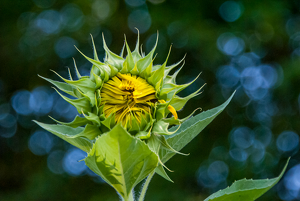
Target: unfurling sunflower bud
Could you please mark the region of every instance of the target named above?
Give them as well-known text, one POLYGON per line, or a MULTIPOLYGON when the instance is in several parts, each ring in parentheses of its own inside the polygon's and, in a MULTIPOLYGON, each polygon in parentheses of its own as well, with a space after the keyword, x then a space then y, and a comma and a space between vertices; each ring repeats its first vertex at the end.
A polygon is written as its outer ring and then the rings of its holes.
POLYGON ((132 53, 125 39, 125 45, 128 55, 123 59, 123 49, 120 57, 109 50, 103 36, 103 43, 106 54, 104 62, 99 61, 93 39, 94 58, 89 58, 80 52, 92 65, 90 76, 80 76, 74 60, 75 68, 78 80, 73 80, 70 73, 70 80, 60 77, 65 82, 59 82, 42 77, 63 92, 72 96, 76 99, 69 99, 57 90, 60 96, 75 107, 79 114, 71 123, 65 123, 55 120, 58 124, 53 125, 36 122, 38 125, 86 152, 88 156, 84 159, 87 166, 116 189, 126 201, 129 197, 134 186, 154 170, 165 178, 169 179, 162 167, 164 166, 159 157, 159 150, 164 149, 177 153, 168 143, 164 136, 174 134, 177 130, 170 132, 169 127, 173 125, 179 125, 189 117, 178 119, 177 112, 183 108, 187 101, 200 93, 201 88, 193 93, 186 97, 178 97, 178 93, 193 83, 177 85, 175 80, 180 69, 172 75, 168 75, 171 70, 183 63, 183 59, 174 65, 167 66, 167 60, 161 65, 153 65, 153 57, 157 44, 157 40, 153 49, 146 55, 139 52, 139 38, 132 53))

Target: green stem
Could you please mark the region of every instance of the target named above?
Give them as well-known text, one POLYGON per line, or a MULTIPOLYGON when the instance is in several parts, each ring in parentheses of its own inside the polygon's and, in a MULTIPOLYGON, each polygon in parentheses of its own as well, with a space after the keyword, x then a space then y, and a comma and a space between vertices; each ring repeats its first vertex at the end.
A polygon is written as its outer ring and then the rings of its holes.
POLYGON ((133 194, 132 192, 131 192, 128 198, 128 201, 134 201, 133 194))
POLYGON ((142 188, 142 190, 140 194, 139 200, 137 201, 144 201, 144 198, 149 184, 155 172, 153 171, 147 178, 142 188))

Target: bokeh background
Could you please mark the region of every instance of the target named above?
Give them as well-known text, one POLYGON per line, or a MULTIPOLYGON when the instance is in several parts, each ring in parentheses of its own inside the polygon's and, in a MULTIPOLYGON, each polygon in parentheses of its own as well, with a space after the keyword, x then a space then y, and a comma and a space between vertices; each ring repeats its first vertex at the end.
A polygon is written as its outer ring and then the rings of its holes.
POLYGON ((139 29, 143 51, 148 52, 153 46, 159 30, 159 39, 155 64, 164 62, 171 44, 172 49, 168 64, 172 64, 182 59, 186 53, 185 65, 178 78, 178 83, 185 83, 192 80, 202 71, 200 78, 180 95, 185 96, 207 83, 201 95, 189 101, 183 111, 179 112, 179 117, 185 117, 197 107, 207 110, 223 103, 233 91, 237 90, 233 100, 224 112, 220 115, 182 151, 191 155, 187 156, 176 155, 166 165, 175 173, 168 173, 175 183, 170 183, 157 175, 153 178, 146 196, 146 200, 175 200, 194 201, 203 200, 210 194, 231 184, 235 180, 245 178, 273 178, 279 174, 288 157, 292 156, 287 172, 281 182, 258 200, 300 200, 300 167, 299 146, 300 120, 299 116, 300 102, 300 1, 296 0, 209 1, 199 0, 62 0, 1 0, 0 5, 1 26, 0 31, 0 195, 0 201, 31 200, 45 201, 52 200, 86 200, 90 201, 107 200, 119 200, 115 191, 87 168, 83 162, 77 162, 85 157, 85 153, 36 126, 31 119, 52 123, 48 115, 62 121, 71 121, 76 114, 76 110, 55 93, 50 84, 39 78, 38 74, 52 79, 59 80, 49 69, 55 70, 66 78, 68 66, 74 75, 73 56, 81 74, 88 75, 91 65, 75 49, 74 44, 87 56, 92 56, 91 33, 94 37, 100 59, 104 57, 102 38, 102 32, 108 45, 113 52, 120 53, 124 42, 124 33, 133 50, 137 36, 135 26, 139 29))

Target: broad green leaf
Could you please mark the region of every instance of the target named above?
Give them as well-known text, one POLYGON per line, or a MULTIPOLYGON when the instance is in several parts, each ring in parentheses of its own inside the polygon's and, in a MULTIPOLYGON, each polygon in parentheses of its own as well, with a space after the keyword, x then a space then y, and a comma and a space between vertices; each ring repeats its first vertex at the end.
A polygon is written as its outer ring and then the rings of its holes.
MULTIPOLYGON (((215 108, 201 113, 187 120, 183 123, 182 123, 180 128, 178 129, 178 126, 170 129, 174 130, 179 129, 176 133, 168 137, 167 141, 171 147, 172 147, 176 150, 179 151, 195 137, 213 120, 216 116, 222 112, 229 103, 231 100, 235 92, 231 95, 231 96, 226 102, 219 106, 215 108)), ((176 153, 162 149, 161 148, 160 154, 160 158, 163 163, 164 163, 170 159, 176 153)))
POLYGON ((41 127, 46 130, 59 137, 73 145, 86 152, 89 152, 92 147, 92 142, 88 139, 84 137, 79 137, 73 138, 73 136, 83 132, 84 130, 84 128, 83 127, 73 128, 69 126, 63 125, 59 125, 47 124, 36 121, 33 121, 36 123, 41 127))
POLYGON ((155 169, 158 164, 158 156, 153 152, 149 148, 144 142, 132 136, 118 123, 111 131, 100 136, 96 141, 91 151, 85 160, 87 166, 93 171, 104 179, 108 183, 115 188, 124 199, 126 201, 135 185, 136 185, 151 173, 155 169))
POLYGON ((232 201, 230 200, 239 201, 252 201, 257 199, 271 188, 280 180, 284 173, 287 167, 289 160, 289 158, 281 173, 277 178, 270 179, 252 180, 243 179, 235 182, 230 186, 211 195, 203 201, 232 201))

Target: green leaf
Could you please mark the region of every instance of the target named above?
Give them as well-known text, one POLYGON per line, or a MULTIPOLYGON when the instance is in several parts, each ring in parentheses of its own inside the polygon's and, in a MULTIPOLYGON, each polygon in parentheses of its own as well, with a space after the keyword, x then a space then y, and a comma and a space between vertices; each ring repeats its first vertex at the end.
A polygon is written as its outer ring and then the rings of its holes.
MULTIPOLYGON (((170 146, 174 148, 175 150, 179 151, 195 137, 219 114, 224 110, 231 100, 235 92, 234 92, 226 102, 219 106, 215 108, 201 113, 187 120, 183 123, 182 122, 181 126, 175 134, 169 136, 167 140, 170 146)), ((160 158, 163 163, 164 163, 170 159, 176 153, 169 151, 165 149, 161 149, 160 152, 160 158)), ((177 126, 174 127, 169 130, 175 130, 179 127, 177 126)))
POLYGON ((118 123, 111 131, 100 136, 96 141, 91 151, 85 161, 87 166, 93 171, 104 179, 108 183, 115 188, 124 199, 126 201, 129 197, 133 188, 136 185, 146 177, 155 169, 158 164, 158 156, 153 152, 149 148, 144 142, 132 136, 118 123))
POLYGON ((83 132, 86 129, 82 127, 75 128, 69 127, 71 126, 59 125, 47 124, 36 121, 33 121, 36 123, 41 127, 46 130, 59 137, 73 145, 86 152, 89 152, 92 147, 92 142, 88 139, 84 137, 78 137, 74 138, 74 135, 76 135, 83 132))
POLYGON ((217 192, 211 195, 203 201, 232 201, 230 200, 239 201, 252 201, 257 199, 271 188, 280 180, 284 173, 287 167, 289 160, 290 159, 288 159, 280 175, 276 178, 271 179, 251 180, 244 179, 234 182, 231 186, 217 192))

